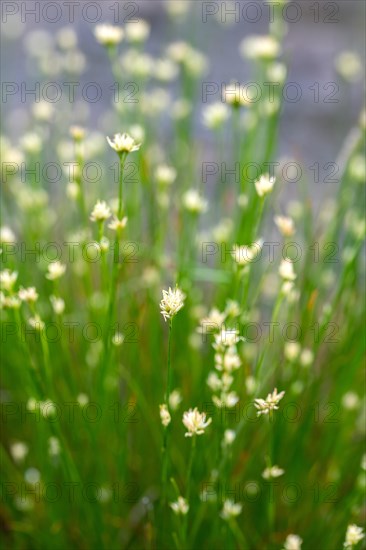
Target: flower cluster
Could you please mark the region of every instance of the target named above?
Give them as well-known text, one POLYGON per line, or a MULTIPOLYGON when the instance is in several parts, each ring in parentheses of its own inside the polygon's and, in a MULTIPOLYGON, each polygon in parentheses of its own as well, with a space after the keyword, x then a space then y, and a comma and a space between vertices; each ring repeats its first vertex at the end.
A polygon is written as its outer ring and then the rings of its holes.
POLYGON ((233 372, 241 367, 241 361, 237 349, 237 344, 241 339, 237 329, 231 329, 221 328, 214 336, 214 341, 213 345, 215 352, 215 371, 210 372, 207 380, 207 384, 213 392, 212 400, 216 406, 220 408, 224 407, 231 408, 235 406, 239 400, 239 398, 235 391, 230 390, 234 380, 233 372))

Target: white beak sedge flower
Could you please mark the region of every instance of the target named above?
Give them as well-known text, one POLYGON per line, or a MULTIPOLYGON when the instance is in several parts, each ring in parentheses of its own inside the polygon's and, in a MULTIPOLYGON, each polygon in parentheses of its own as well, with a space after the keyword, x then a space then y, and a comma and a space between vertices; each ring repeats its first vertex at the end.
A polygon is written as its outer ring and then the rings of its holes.
POLYGON ((280 393, 277 393, 277 388, 275 388, 272 394, 270 392, 267 396, 265 400, 260 398, 255 400, 255 407, 258 409, 257 416, 259 416, 263 414, 267 414, 272 411, 279 409, 278 404, 285 394, 285 391, 281 391, 280 393))
POLYGON ((208 205, 207 201, 200 195, 198 191, 194 189, 189 189, 191 190, 186 191, 182 197, 183 205, 187 211, 197 214, 206 212, 208 205))
POLYGON ((223 508, 220 515, 223 519, 228 520, 229 520, 235 517, 239 516, 242 511, 242 506, 240 503, 236 503, 230 499, 228 499, 224 501, 224 503, 223 508))
POLYGON ((111 211, 109 207, 105 201, 100 201, 98 200, 93 209, 90 216, 90 220, 94 222, 103 222, 107 220, 111 215, 111 211))
POLYGON ((48 266, 48 273, 46 274, 46 278, 50 280, 55 280, 59 278, 65 273, 66 269, 66 265, 65 265, 58 261, 57 261, 50 263, 48 266))
POLYGON ((295 231, 295 228, 294 221, 292 218, 284 216, 275 216, 274 221, 280 232, 283 236, 288 237, 294 235, 295 231))
POLYGON ((171 392, 169 396, 169 406, 171 410, 175 411, 179 408, 180 404, 182 401, 182 397, 180 391, 176 389, 171 392))
POLYGON ((348 549, 353 547, 354 546, 365 537, 365 535, 362 528, 358 526, 355 524, 351 524, 347 526, 346 539, 344 543, 344 548, 348 549))
POLYGON ((234 260, 239 266, 244 266, 256 260, 258 256, 260 257, 263 245, 263 241, 258 241, 249 246, 245 245, 234 245, 232 253, 231 253, 234 260))
POLYGON ((279 268, 279 275, 280 275, 282 279, 289 281, 293 281, 296 279, 296 275, 294 271, 293 264, 293 262, 289 259, 287 258, 282 260, 280 265, 279 268))
POLYGON ((298 535, 294 534, 289 534, 286 539, 283 550, 301 550, 302 540, 298 535))
POLYGON ((263 471, 262 476, 264 479, 269 480, 282 476, 285 472, 285 471, 276 465, 272 465, 274 466, 268 467, 263 471))
POLYGON ((275 177, 271 177, 267 174, 260 176, 259 180, 255 181, 255 185, 257 193, 260 197, 262 197, 270 193, 272 190, 274 186, 276 180, 275 177))
POLYGON ((219 128, 230 116, 230 111, 228 107, 224 103, 220 102, 216 102, 210 105, 209 105, 204 109, 203 114, 203 119, 204 123, 208 128, 215 129, 219 128))
POLYGON ((30 287, 26 288, 22 288, 18 291, 18 295, 21 300, 26 302, 30 302, 32 303, 36 302, 38 298, 38 294, 35 287, 30 287))
POLYGON ((185 298, 185 294, 177 287, 173 290, 169 287, 168 291, 166 290, 162 290, 163 297, 160 303, 161 314, 163 315, 165 321, 172 319, 178 312, 183 307, 185 298))
POLYGON ((199 435, 204 434, 205 429, 211 424, 212 420, 210 417, 206 422, 206 413, 200 413, 197 408, 191 409, 183 414, 183 418, 182 420, 185 427, 187 428, 188 432, 186 432, 185 437, 191 437, 195 435, 199 435))
POLYGON ((168 408, 166 404, 161 404, 163 405, 159 405, 160 411, 160 415, 161 421, 163 426, 166 427, 170 424, 171 420, 171 416, 169 412, 168 408))
POLYGON ((246 38, 241 42, 240 47, 240 52, 242 56, 251 59, 260 59, 269 60, 274 58, 279 55, 281 50, 280 45, 277 40, 273 37, 269 35, 251 35, 246 38))
POLYGON ((186 499, 181 496, 179 496, 176 502, 174 502, 170 503, 170 506, 175 514, 180 515, 185 515, 187 514, 189 510, 189 506, 186 500, 186 499))
POLYGON ((8 269, 6 269, 0 272, 0 279, 1 287, 7 291, 11 291, 13 286, 17 280, 18 274, 17 272, 12 272, 8 269))
POLYGON ((126 217, 121 218, 123 219, 118 219, 115 215, 109 224, 108 223, 108 228, 114 231, 119 231, 125 228, 127 224, 128 218, 126 217))
POLYGON ((28 445, 23 442, 19 441, 12 443, 10 447, 10 452, 12 457, 15 462, 22 462, 27 455, 29 451, 29 449, 28 445))
POLYGON ((114 46, 121 42, 124 36, 124 32, 122 28, 115 26, 107 24, 100 24, 95 27, 94 31, 94 35, 97 41, 101 44, 105 46, 114 46))
POLYGON ((133 137, 126 133, 120 134, 122 133, 116 133, 112 139, 108 137, 106 138, 111 148, 115 150, 119 154, 124 153, 128 153, 136 151, 140 149, 140 144, 136 143, 133 137))
POLYGON ((51 297, 50 295, 50 299, 53 310, 56 315, 62 315, 65 309, 65 303, 63 299, 52 295, 51 297))

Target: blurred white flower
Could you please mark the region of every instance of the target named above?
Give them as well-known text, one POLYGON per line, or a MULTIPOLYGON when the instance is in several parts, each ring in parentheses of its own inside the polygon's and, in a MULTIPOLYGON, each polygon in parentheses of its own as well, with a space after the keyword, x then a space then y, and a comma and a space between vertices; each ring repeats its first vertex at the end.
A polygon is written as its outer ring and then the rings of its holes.
POLYGON ((355 82, 361 79, 363 74, 363 66, 362 61, 357 53, 350 51, 342 51, 337 57, 335 61, 335 67, 337 71, 342 77, 345 80, 351 82, 355 82))
POLYGON ((362 528, 354 524, 348 525, 344 544, 344 548, 348 549, 353 547, 354 546, 365 537, 365 535, 362 528))
POLYGON ((307 367, 311 365, 313 363, 314 359, 314 354, 311 349, 307 348, 304 348, 301 353, 300 358, 300 363, 303 367, 307 367))
POLYGON ((166 404, 161 404, 160 406, 159 404, 160 414, 160 418, 163 426, 166 427, 170 424, 171 420, 171 416, 169 412, 168 408, 166 404))
POLYGON ((251 59, 262 59, 267 60, 272 59, 276 57, 280 54, 281 50, 279 42, 272 36, 268 35, 250 35, 244 39, 241 43, 239 48, 242 56, 251 59))
POLYGON ((274 221, 280 232, 283 236, 288 237, 294 235, 295 231, 295 228, 294 221, 292 218, 284 216, 275 216, 274 221))
POLYGON ((31 287, 25 288, 21 287, 18 292, 18 295, 21 301, 32 303, 36 302, 38 298, 38 294, 35 287, 31 287))
POLYGON ((23 442, 19 441, 15 442, 10 445, 10 453, 14 461, 18 463, 23 461, 27 455, 29 451, 29 448, 27 444, 23 442))
POLYGON ((155 170, 155 177, 158 183, 159 184, 163 186, 167 186, 172 184, 175 180, 177 176, 177 171, 173 167, 163 164, 162 165, 158 165, 155 170))
POLYGON ((203 119, 204 123, 208 128, 215 129, 219 128, 230 116, 230 111, 228 107, 224 103, 220 102, 216 102, 212 104, 205 107, 203 111, 203 119))
POLYGON ((53 310, 56 315, 62 315, 65 309, 65 303, 63 299, 62 298, 51 295, 50 298, 51 303, 53 310))
POLYGON ((255 185, 257 193, 261 198, 271 192, 275 183, 276 179, 275 177, 271 177, 267 174, 263 175, 261 175, 259 179, 255 181, 255 185))
POLYGON ((60 261, 56 261, 51 263, 48 265, 48 273, 46 274, 46 278, 50 280, 55 280, 63 276, 66 270, 66 265, 62 264, 60 261))
POLYGON ((284 259, 282 259, 282 260, 279 267, 279 274, 282 279, 289 281, 293 281, 296 279, 296 275, 294 271, 293 264, 293 262, 288 258, 284 259))
POLYGON ((150 33, 150 26, 148 22, 142 19, 137 20, 139 21, 133 21, 127 22, 124 28, 127 40, 131 42, 138 43, 144 42, 148 37, 150 33))
POLYGON ((280 468, 276 465, 272 465, 274 466, 268 467, 263 471, 262 476, 264 479, 269 480, 282 476, 284 474, 284 470, 280 468))
POLYGON ((286 359, 291 362, 296 360, 299 356, 301 351, 301 347, 299 343, 297 342, 286 342, 284 348, 284 354, 286 359))
POLYGON ((48 451, 49 455, 55 457, 53 456, 57 456, 60 454, 61 448, 59 439, 53 436, 51 436, 48 440, 48 446, 49 444, 48 451))
POLYGON ((289 534, 286 539, 283 550, 301 550, 302 540, 298 535, 294 534, 289 534))
POLYGON ((224 431, 224 439, 223 441, 224 445, 231 445, 234 441, 236 437, 236 433, 234 430, 228 429, 224 431))
POLYGON ((111 221, 108 225, 108 228, 114 231, 119 231, 125 228, 127 224, 128 218, 126 217, 121 218, 123 219, 119 219, 115 216, 114 216, 111 221))
POLYGON ((183 205, 185 209, 191 212, 196 214, 205 212, 208 207, 208 202, 200 195, 198 191, 194 189, 190 189, 184 193, 182 199, 183 205))
POLYGON ((224 503, 223 508, 220 514, 223 519, 228 520, 229 520, 240 515, 242 511, 242 504, 238 503, 236 503, 230 499, 228 499, 224 501, 224 503))
POLYGON ((14 272, 10 271, 9 269, 5 269, 0 272, 0 283, 2 288, 8 291, 11 291, 17 279, 18 275, 18 273, 14 271, 14 272))
POLYGON ((185 498, 179 496, 177 500, 177 501, 170 503, 170 506, 175 514, 180 515, 185 515, 187 514, 189 510, 189 506, 185 498))
POLYGON ((7 226, 1 226, 0 231, 0 243, 5 244, 12 244, 16 243, 16 237, 12 229, 7 226))
POLYGON ((105 46, 114 46, 121 42, 124 36, 124 32, 122 28, 108 24, 100 24, 95 27, 94 31, 94 35, 97 41, 101 44, 105 46))
POLYGON ((105 201, 102 201, 98 200, 93 209, 90 216, 90 220, 94 222, 103 222, 108 219, 111 215, 111 211, 109 207, 105 201))
POLYGON ((169 405, 170 409, 174 411, 178 409, 182 401, 182 397, 180 391, 177 389, 176 389, 172 391, 169 396, 169 405))

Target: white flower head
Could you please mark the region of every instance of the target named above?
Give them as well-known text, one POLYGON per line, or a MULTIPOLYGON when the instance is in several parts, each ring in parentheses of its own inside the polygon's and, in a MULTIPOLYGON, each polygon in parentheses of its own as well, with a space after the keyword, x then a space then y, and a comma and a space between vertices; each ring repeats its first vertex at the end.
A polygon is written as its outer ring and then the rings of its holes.
POLYGON ((282 476, 285 472, 285 471, 276 465, 272 465, 274 466, 268 467, 263 471, 262 476, 264 479, 269 480, 282 476))
POLYGON ((16 243, 16 237, 12 229, 7 226, 2 226, 0 229, 0 242, 3 244, 12 244, 16 243))
POLYGON ((227 328, 222 328, 218 334, 215 334, 215 349, 222 348, 220 347, 225 347, 229 348, 235 345, 243 338, 239 336, 239 333, 237 329, 231 328, 225 329, 227 328))
POLYGON ((48 273, 46 274, 46 278, 50 280, 54 280, 58 279, 62 276, 63 276, 66 270, 66 265, 62 264, 60 261, 56 261, 51 263, 48 265, 48 273))
POLYGON ((296 361, 298 358, 301 352, 301 346, 299 342, 286 342, 284 348, 284 354, 287 360, 291 362, 296 361))
POLYGON ((172 184, 175 180, 177 176, 177 172, 176 169, 170 166, 163 164, 156 166, 155 175, 155 177, 158 183, 163 186, 168 186, 172 184))
POLYGON ((150 26, 148 22, 142 19, 137 20, 139 21, 132 21, 128 22, 125 26, 126 37, 128 41, 136 43, 140 43, 146 41, 150 33, 150 26))
POLYGON ((165 321, 172 319, 183 307, 185 298, 185 294, 177 287, 172 290, 169 286, 169 290, 162 290, 163 297, 160 303, 161 314, 163 315, 165 321))
POLYGON ((206 212, 208 205, 207 201, 200 195, 198 191, 194 189, 190 189, 184 193, 183 198, 182 196, 183 205, 185 209, 193 213, 201 213, 206 212))
POLYGON ((278 404, 285 394, 285 391, 277 392, 277 388, 275 388, 272 394, 270 392, 265 399, 255 399, 255 407, 258 409, 257 416, 264 414, 269 414, 271 411, 279 409, 278 404))
POLYGON ((236 503, 230 499, 228 499, 224 501, 224 503, 223 508, 220 515, 223 519, 228 520, 229 520, 235 517, 239 516, 242 511, 242 504, 238 503, 236 503))
POLYGON ((293 281, 296 279, 296 275, 294 271, 293 264, 293 263, 289 258, 285 258, 284 260, 283 258, 279 267, 279 274, 281 278, 287 281, 293 281))
POLYGON ((111 221, 108 225, 108 228, 114 231, 120 231, 126 227, 128 219, 127 217, 123 217, 122 219, 119 219, 115 216, 114 216, 111 221))
POLYGON ((256 261, 260 256, 262 251, 263 245, 263 241, 258 241, 249 246, 247 245, 234 245, 233 250, 231 253, 234 260, 238 265, 243 267, 252 262, 256 261))
POLYGON ((176 389, 172 391, 169 396, 169 405, 170 409, 174 411, 178 409, 182 401, 182 396, 179 390, 177 389, 176 389))
POLYGON ((32 303, 36 302, 38 298, 38 294, 35 287, 32 287, 24 288, 22 286, 18 292, 18 295, 21 301, 32 303))
POLYGON ((31 327, 36 330, 41 332, 42 331, 43 331, 45 327, 45 323, 43 322, 38 314, 35 315, 35 316, 28 319, 28 322, 31 327))
POLYGON ((105 46, 114 46, 122 41, 124 36, 124 32, 122 28, 108 24, 100 24, 95 27, 94 31, 94 35, 97 41, 101 44, 105 46))
POLYGON ((29 451, 29 448, 27 444, 23 442, 19 441, 18 441, 11 444, 10 449, 10 453, 14 461, 18 463, 23 461, 27 455, 29 451))
POLYGON ((353 547, 354 546, 365 537, 365 535, 362 528, 358 526, 355 524, 351 524, 347 526, 346 538, 344 544, 344 548, 348 549, 353 547))
POLYGON ((50 299, 53 310, 56 315, 62 315, 65 309, 65 303, 63 299, 52 295, 51 297, 50 295, 50 299))
POLYGON ((274 186, 276 179, 275 177, 271 177, 267 174, 263 174, 265 175, 261 175, 259 179, 255 181, 255 185, 257 193, 260 197, 262 197, 270 193, 272 190, 274 186))
POLYGON ((236 433, 234 430, 228 429, 224 431, 224 439, 223 441, 224 445, 231 445, 234 441, 236 437, 236 433))
POLYGON ((279 55, 281 50, 279 42, 272 36, 268 35, 251 35, 246 38, 241 42, 240 47, 240 52, 242 56, 251 59, 258 59, 269 60, 274 58, 279 55))
POLYGON ((274 221, 280 232, 283 236, 288 237, 294 235, 295 231, 295 228, 294 221, 292 218, 284 216, 275 216, 274 221))
POLYGON ((205 429, 211 424, 212 420, 210 417, 206 422, 206 413, 200 413, 197 408, 191 409, 183 414, 183 418, 182 420, 184 425, 188 430, 185 435, 187 437, 191 437, 195 435, 200 435, 204 434, 205 429))
POLYGON ((170 506, 175 514, 180 515, 185 515, 187 514, 189 510, 189 506, 185 498, 179 496, 176 502, 174 502, 170 503, 170 506))
POLYGON ((13 272, 8 269, 7 269, 0 271, 0 279, 1 287, 7 291, 11 291, 13 286, 17 280, 18 274, 17 272, 13 272))
POLYGON ((112 139, 107 136, 107 140, 111 148, 115 150, 118 154, 125 153, 130 153, 139 150, 140 144, 136 143, 133 137, 126 133, 120 134, 122 133, 116 133, 112 139))
POLYGON ((90 220, 94 222, 103 222, 107 220, 111 215, 111 211, 109 207, 105 201, 102 201, 98 200, 93 209, 90 216, 90 220))
POLYGON ((216 102, 212 104, 207 106, 206 106, 203 112, 203 119, 205 126, 211 129, 216 129, 223 125, 225 121, 229 118, 230 114, 230 110, 224 103, 220 102, 216 102))
POLYGON ((59 439, 53 436, 51 436, 48 440, 48 446, 49 444, 48 452, 50 456, 57 456, 60 454, 61 450, 60 442, 59 439))
POLYGON ((169 412, 168 408, 166 404, 161 404, 160 406, 159 404, 160 414, 160 418, 163 426, 166 427, 170 424, 171 420, 171 416, 169 412))
POLYGON ((283 550, 301 550, 302 540, 298 535, 294 534, 289 534, 286 539, 283 550))

